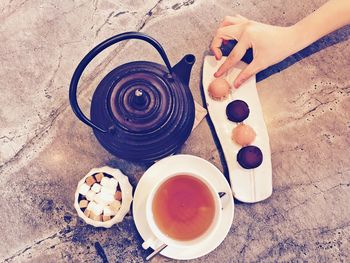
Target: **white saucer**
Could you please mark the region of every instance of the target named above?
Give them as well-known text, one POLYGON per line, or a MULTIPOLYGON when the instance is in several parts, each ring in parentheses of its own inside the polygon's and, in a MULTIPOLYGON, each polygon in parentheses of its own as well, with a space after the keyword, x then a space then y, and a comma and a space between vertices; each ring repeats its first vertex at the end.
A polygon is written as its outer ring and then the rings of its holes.
MULTIPOLYGON (((211 239, 199 245, 192 246, 187 249, 180 249, 169 246, 164 249, 160 254, 167 257, 180 260, 187 260, 197 258, 206 255, 220 245, 228 233, 232 224, 234 213, 234 204, 231 189, 225 177, 214 165, 207 161, 198 157, 190 155, 175 155, 163 159, 151 166, 144 174, 141 178, 137 186, 134 194, 133 211, 134 220, 138 231, 143 239, 146 240, 153 236, 153 234, 146 220, 146 201, 149 193, 156 181, 161 179, 163 174, 185 172, 197 174, 201 175, 211 182, 218 191, 219 192, 224 192, 227 194, 223 198, 223 212, 217 233, 215 233, 211 239)), ((154 246, 152 249, 156 249, 154 246)))

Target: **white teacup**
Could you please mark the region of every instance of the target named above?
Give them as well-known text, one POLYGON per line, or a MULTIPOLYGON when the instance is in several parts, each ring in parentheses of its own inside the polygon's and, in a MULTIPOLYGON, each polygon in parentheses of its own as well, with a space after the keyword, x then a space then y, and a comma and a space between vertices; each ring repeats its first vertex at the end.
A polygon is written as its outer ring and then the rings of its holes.
POLYGON ((218 192, 215 188, 213 184, 203 177, 199 175, 191 173, 185 172, 180 172, 175 174, 171 174, 163 177, 162 180, 155 184, 151 190, 146 202, 146 219, 149 226, 154 235, 145 240, 142 245, 144 249, 148 249, 150 247, 157 248, 164 244, 174 247, 180 248, 184 248, 195 245, 199 245, 209 239, 216 231, 219 225, 221 219, 222 213, 222 205, 220 197, 218 192), (162 184, 169 179, 179 175, 186 175, 191 176, 198 179, 207 186, 214 200, 215 207, 214 218, 211 224, 203 234, 196 238, 189 240, 184 241, 175 239, 170 237, 161 231, 158 227, 154 219, 152 208, 154 198, 157 191, 162 184))

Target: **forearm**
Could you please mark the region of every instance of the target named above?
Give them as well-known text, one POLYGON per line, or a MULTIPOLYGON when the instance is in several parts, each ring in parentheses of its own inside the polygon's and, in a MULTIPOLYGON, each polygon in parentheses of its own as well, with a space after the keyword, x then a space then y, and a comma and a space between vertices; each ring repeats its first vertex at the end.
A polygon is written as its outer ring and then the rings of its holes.
POLYGON ((314 12, 297 23, 291 27, 293 33, 296 34, 296 40, 295 47, 297 50, 292 50, 295 52, 307 46, 324 36, 350 23, 350 0, 330 0, 314 12))
POLYGON ((281 61, 287 57, 299 51, 324 36, 337 29, 350 23, 350 0, 330 0, 317 10, 294 25, 287 27, 274 26, 253 21, 239 15, 226 17, 221 23, 212 43, 211 48, 217 59, 220 59, 222 55, 220 48, 224 40, 236 39, 238 42, 227 58, 214 75, 216 77, 220 77, 238 62, 243 56, 248 48, 252 48, 254 56, 252 61, 237 77, 234 82, 234 86, 237 88, 245 81, 258 72, 268 67, 281 61))

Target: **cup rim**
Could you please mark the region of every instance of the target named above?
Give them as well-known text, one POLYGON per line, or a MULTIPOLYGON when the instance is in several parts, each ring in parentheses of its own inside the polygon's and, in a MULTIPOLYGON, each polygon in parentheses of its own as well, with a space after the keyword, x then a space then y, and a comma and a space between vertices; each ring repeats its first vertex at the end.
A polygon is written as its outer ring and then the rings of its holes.
POLYGON ((221 219, 222 209, 222 204, 219 196, 213 184, 208 180, 202 176, 192 172, 176 172, 165 176, 151 189, 150 193, 147 198, 146 203, 146 220, 154 236, 161 242, 169 246, 180 247, 187 247, 193 245, 197 245, 205 241, 213 235, 216 231, 219 225, 221 219), (206 231, 198 237, 190 240, 183 241, 174 239, 169 237, 160 230, 154 220, 153 216, 152 205, 155 194, 161 185, 166 181, 171 178, 180 175, 186 175, 194 177, 198 179, 206 185, 209 189, 214 199, 215 205, 215 214, 214 219, 212 223, 206 231))

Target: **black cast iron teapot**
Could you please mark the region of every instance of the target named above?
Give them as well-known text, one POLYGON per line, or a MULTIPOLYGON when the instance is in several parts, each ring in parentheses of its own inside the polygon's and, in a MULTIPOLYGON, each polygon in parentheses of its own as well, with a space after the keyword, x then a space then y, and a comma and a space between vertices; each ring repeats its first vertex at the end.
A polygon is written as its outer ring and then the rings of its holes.
POLYGON ((194 55, 188 54, 172 68, 163 48, 156 40, 142 33, 136 32, 127 32, 112 37, 101 43, 89 52, 79 64, 73 75, 70 85, 69 95, 70 103, 74 112, 79 119, 92 128, 96 137, 103 147, 113 154, 123 159, 145 162, 157 160, 176 152, 189 136, 193 126, 195 114, 194 103, 189 87, 190 72, 195 61, 194 55), (77 85, 84 70, 90 61, 102 51, 113 44, 129 39, 137 39, 145 41, 152 45, 158 52, 162 58, 166 66, 161 65, 153 62, 143 61, 130 62, 117 67, 104 77, 96 89, 93 96, 90 114, 91 121, 84 115, 77 102, 77 85))

